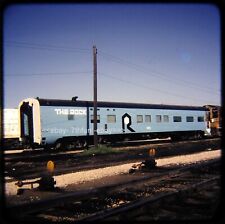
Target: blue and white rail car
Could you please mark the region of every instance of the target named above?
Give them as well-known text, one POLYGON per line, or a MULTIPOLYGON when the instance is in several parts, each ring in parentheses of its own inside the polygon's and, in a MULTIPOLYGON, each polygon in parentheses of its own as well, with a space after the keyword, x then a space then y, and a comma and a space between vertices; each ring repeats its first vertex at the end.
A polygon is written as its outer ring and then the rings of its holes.
POLYGON ((87 134, 87 106, 78 106, 72 101, 70 101, 70 104, 65 104, 65 102, 61 100, 53 101, 55 100, 46 100, 29 98, 22 101, 19 105, 20 115, 19 119, 20 129, 20 139, 24 144, 28 144, 33 146, 38 145, 51 145, 61 143, 61 140, 66 138, 68 142, 72 136, 73 141, 75 136, 77 137, 86 136, 87 134))
MULTIPOLYGON (((182 106, 168 105, 142 104, 126 103, 98 102, 98 106, 97 117, 99 142, 121 140, 126 138, 131 139, 162 137, 182 138, 191 137, 203 137, 207 127, 206 116, 207 109, 203 107, 182 106)), ((87 143, 92 141, 93 131, 93 101, 87 101, 59 100, 37 99, 30 98, 22 101, 19 106, 20 114, 20 140, 31 145, 53 145, 60 146, 64 145, 83 146, 87 143)))

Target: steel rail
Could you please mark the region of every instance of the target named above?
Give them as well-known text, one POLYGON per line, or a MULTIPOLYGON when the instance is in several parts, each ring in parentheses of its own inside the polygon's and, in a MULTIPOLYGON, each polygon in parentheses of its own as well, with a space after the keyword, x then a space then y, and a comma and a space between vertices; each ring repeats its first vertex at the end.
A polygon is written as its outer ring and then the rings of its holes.
POLYGON ((171 197, 174 197, 175 195, 182 194, 186 193, 192 190, 205 185, 211 183, 220 179, 220 178, 221 177, 217 176, 215 177, 208 179, 210 180, 205 180, 196 184, 196 183, 183 189, 176 190, 172 192, 168 192, 160 194, 161 195, 151 196, 145 197, 144 199, 142 198, 130 203, 119 206, 119 207, 107 209, 94 214, 84 218, 77 220, 80 221, 99 221, 109 217, 120 215, 125 212, 131 211, 132 210, 137 209, 147 204, 154 203, 161 200, 171 197))
MULTIPOLYGON (((4 162, 8 162, 27 161, 25 160, 32 161, 30 160, 35 161, 40 159, 49 156, 49 159, 58 159, 62 157, 67 157, 70 155, 79 157, 81 156, 85 158, 86 156, 81 155, 81 153, 85 150, 80 150, 60 151, 49 150, 45 151, 43 148, 43 150, 31 151, 26 151, 18 153, 8 154, 4 154, 4 162)), ((108 145, 122 152, 126 152, 127 151, 132 150, 132 148, 127 148, 123 149, 123 147, 129 147, 138 146, 136 147, 142 146, 147 148, 148 146, 151 147, 157 147, 162 145, 163 143, 163 146, 173 146, 174 144, 178 144, 178 145, 182 144, 197 143, 207 143, 207 141, 216 141, 221 140, 218 138, 213 138, 215 139, 211 139, 193 140, 185 141, 171 142, 170 140, 156 141, 152 141, 152 142, 143 140, 145 141, 142 142, 138 141, 134 141, 126 143, 127 142, 116 143, 112 143, 115 145, 108 145), (122 149, 119 148, 122 147, 122 149)), ((208 147, 212 147, 214 146, 210 146, 208 147)), ((144 148, 141 149, 144 150, 144 148)))
POLYGON ((141 182, 150 181, 158 181, 161 179, 166 180, 171 179, 175 177, 183 175, 182 171, 183 172, 187 172, 192 168, 197 168, 206 165, 212 165, 217 163, 221 160, 219 159, 212 159, 214 160, 205 161, 200 163, 190 164, 181 168, 176 169, 169 172, 165 174, 165 173, 152 176, 147 176, 133 180, 117 184, 112 184, 94 189, 88 190, 82 190, 77 192, 67 193, 63 193, 62 195, 58 195, 53 198, 45 199, 24 204, 20 204, 7 207, 8 212, 13 216, 18 217, 22 217, 28 214, 45 210, 49 208, 53 208, 59 205, 61 205, 69 203, 75 200, 80 200, 95 195, 101 195, 105 193, 103 192, 108 192, 113 191, 117 188, 119 187, 121 188, 129 186, 127 185, 132 185, 136 183, 140 184, 141 182))

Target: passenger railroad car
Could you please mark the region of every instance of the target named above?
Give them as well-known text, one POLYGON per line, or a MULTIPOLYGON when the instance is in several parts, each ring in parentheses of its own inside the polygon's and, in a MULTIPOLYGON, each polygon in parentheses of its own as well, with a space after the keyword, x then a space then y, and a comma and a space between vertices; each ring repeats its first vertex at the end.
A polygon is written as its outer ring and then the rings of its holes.
MULTIPOLYGON (((204 136, 207 127, 206 116, 207 109, 203 107, 168 105, 129 103, 112 102, 98 102, 97 113, 98 136, 99 142, 116 141, 126 139, 137 139, 162 137, 183 138, 195 137, 200 138, 204 136)), ((93 101, 67 100, 62 100, 31 98, 20 101, 19 108, 20 113, 19 120, 20 138, 22 142, 34 146, 47 146, 65 147, 84 146, 88 143, 91 144, 93 137, 93 101)))

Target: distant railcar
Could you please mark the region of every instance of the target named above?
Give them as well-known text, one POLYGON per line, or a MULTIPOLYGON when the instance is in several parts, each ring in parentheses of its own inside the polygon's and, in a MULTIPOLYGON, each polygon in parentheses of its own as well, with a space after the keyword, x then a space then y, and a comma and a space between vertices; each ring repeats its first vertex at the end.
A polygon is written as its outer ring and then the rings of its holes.
POLYGON ((210 135, 213 136, 221 136, 222 128, 222 117, 221 108, 220 106, 212 105, 205 105, 204 107, 208 109, 207 122, 207 127, 210 131, 210 135))
POLYGON ((19 114, 18 113, 18 109, 14 109, 8 108, 7 109, 3 109, 3 137, 4 149, 12 149, 16 147, 17 148, 19 144, 19 127, 18 118, 19 114))
MULTIPOLYGON (((179 138, 202 138, 207 130, 207 126, 206 115, 207 109, 203 107, 167 105, 128 103, 110 102, 98 102, 97 119, 98 130, 97 130, 99 142, 116 141, 126 139, 144 139, 170 137, 174 139, 179 138)), ((20 101, 19 108, 19 119, 20 141, 33 147, 38 146, 50 147, 54 146, 58 148, 82 147, 92 143, 93 135, 93 101, 60 100, 31 98, 20 101)))

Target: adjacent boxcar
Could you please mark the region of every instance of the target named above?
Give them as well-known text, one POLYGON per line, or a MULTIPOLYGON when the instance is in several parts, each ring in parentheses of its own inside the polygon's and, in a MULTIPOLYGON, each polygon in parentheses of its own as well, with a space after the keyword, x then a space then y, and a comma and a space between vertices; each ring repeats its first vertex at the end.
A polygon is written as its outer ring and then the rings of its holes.
POLYGON ((221 106, 211 105, 205 105, 204 107, 208 109, 209 112, 207 114, 207 126, 210 132, 210 135, 213 136, 221 136, 222 134, 222 113, 221 106))
MULTIPOLYGON (((125 139, 136 139, 162 137, 180 138, 195 137, 200 138, 204 136, 207 127, 206 116, 207 109, 203 107, 168 105, 109 102, 98 102, 97 118, 98 126, 98 137, 100 142, 111 141, 115 141, 125 139)), ((92 143, 93 135, 93 101, 63 100, 29 98, 20 102, 19 107, 20 114, 19 119, 20 138, 22 142, 34 146, 48 146, 65 147, 84 146, 88 143, 92 143)))
POLYGON ((6 108, 8 109, 3 109, 3 137, 4 149, 10 149, 17 148, 19 144, 19 134, 18 113, 18 109, 6 108))

